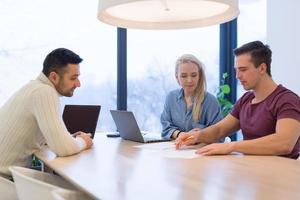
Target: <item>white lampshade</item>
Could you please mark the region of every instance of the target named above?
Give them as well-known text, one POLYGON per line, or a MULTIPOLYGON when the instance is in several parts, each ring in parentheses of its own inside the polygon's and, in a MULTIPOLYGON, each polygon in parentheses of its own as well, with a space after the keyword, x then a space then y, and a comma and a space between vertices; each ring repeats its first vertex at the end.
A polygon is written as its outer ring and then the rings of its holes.
POLYGON ((149 29, 175 29, 192 28, 205 26, 223 23, 231 20, 237 17, 239 13, 238 4, 238 0, 99 0, 98 13, 98 19, 103 22, 112 25, 124 28, 149 29))

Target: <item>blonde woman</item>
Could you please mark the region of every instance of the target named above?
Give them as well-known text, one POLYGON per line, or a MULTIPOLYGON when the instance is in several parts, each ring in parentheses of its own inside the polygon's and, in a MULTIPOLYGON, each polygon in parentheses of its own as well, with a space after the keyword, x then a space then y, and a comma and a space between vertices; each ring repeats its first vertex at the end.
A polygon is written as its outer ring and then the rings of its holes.
POLYGON ((181 133, 197 131, 211 125, 216 123, 222 119, 222 116, 219 104, 214 96, 206 91, 206 83, 203 65, 195 56, 186 53, 177 59, 175 69, 175 76, 181 88, 170 92, 166 98, 164 109, 161 115, 162 133, 162 137, 176 139, 181 133))

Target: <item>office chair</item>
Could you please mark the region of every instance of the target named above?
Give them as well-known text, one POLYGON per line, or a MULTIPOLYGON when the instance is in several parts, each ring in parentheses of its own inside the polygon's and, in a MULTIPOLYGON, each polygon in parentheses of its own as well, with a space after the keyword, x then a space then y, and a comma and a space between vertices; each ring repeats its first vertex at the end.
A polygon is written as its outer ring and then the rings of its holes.
POLYGON ((60 188, 62 189, 57 189, 52 191, 53 198, 56 200, 93 200, 93 199, 89 197, 82 193, 77 192, 64 189, 60 188))
POLYGON ((0 189, 1 199, 4 198, 2 199, 9 200, 18 200, 17 194, 16 190, 15 185, 12 181, 7 180, 7 179, 0 176, 0 189))
POLYGON ((53 190, 64 188, 62 189, 67 190, 75 196, 82 194, 76 190, 72 185, 60 177, 55 175, 42 172, 31 169, 13 166, 8 169, 12 172, 15 183, 17 194, 20 200, 41 200, 39 199, 48 200, 54 200, 52 193, 53 190))

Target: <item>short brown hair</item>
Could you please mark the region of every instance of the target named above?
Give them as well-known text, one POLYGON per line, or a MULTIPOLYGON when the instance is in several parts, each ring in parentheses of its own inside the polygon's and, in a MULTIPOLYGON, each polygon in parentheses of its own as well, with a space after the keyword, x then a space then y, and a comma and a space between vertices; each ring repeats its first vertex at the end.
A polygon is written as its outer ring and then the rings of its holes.
POLYGON ((267 70, 268 75, 271 76, 271 69, 272 56, 272 52, 268 45, 263 44, 261 41, 254 41, 243 45, 240 47, 233 50, 235 56, 239 56, 239 55, 248 53, 251 57, 251 61, 254 63, 255 67, 258 67, 260 64, 265 63, 267 67, 266 72, 267 70))

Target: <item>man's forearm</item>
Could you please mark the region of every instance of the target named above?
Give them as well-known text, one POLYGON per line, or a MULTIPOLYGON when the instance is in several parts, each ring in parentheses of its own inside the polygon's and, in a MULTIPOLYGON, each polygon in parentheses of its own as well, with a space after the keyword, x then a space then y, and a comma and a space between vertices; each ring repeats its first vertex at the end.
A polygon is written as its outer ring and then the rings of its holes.
POLYGON ((203 143, 204 143, 208 144, 217 142, 221 139, 225 137, 224 134, 217 125, 213 125, 211 126, 206 128, 200 131, 198 138, 198 142, 203 143))
POLYGON ((272 134, 261 138, 250 140, 232 142, 232 152, 240 152, 245 154, 266 155, 283 155, 288 154, 292 151, 293 147, 293 146, 290 145, 279 139, 275 134, 272 134))
POLYGON ((300 123, 293 119, 285 118, 287 119, 281 119, 277 121, 276 132, 272 134, 255 139, 251 140, 235 142, 233 145, 233 151, 235 151, 247 154, 270 155, 281 155, 290 154, 294 148, 297 141, 300 135, 300 123))
POLYGON ((232 133, 240 129, 239 122, 239 120, 234 117, 230 114, 224 118, 224 119, 219 122, 200 131, 199 137, 199 142, 202 143, 206 143, 208 144, 220 141, 222 139, 228 136, 232 133))

